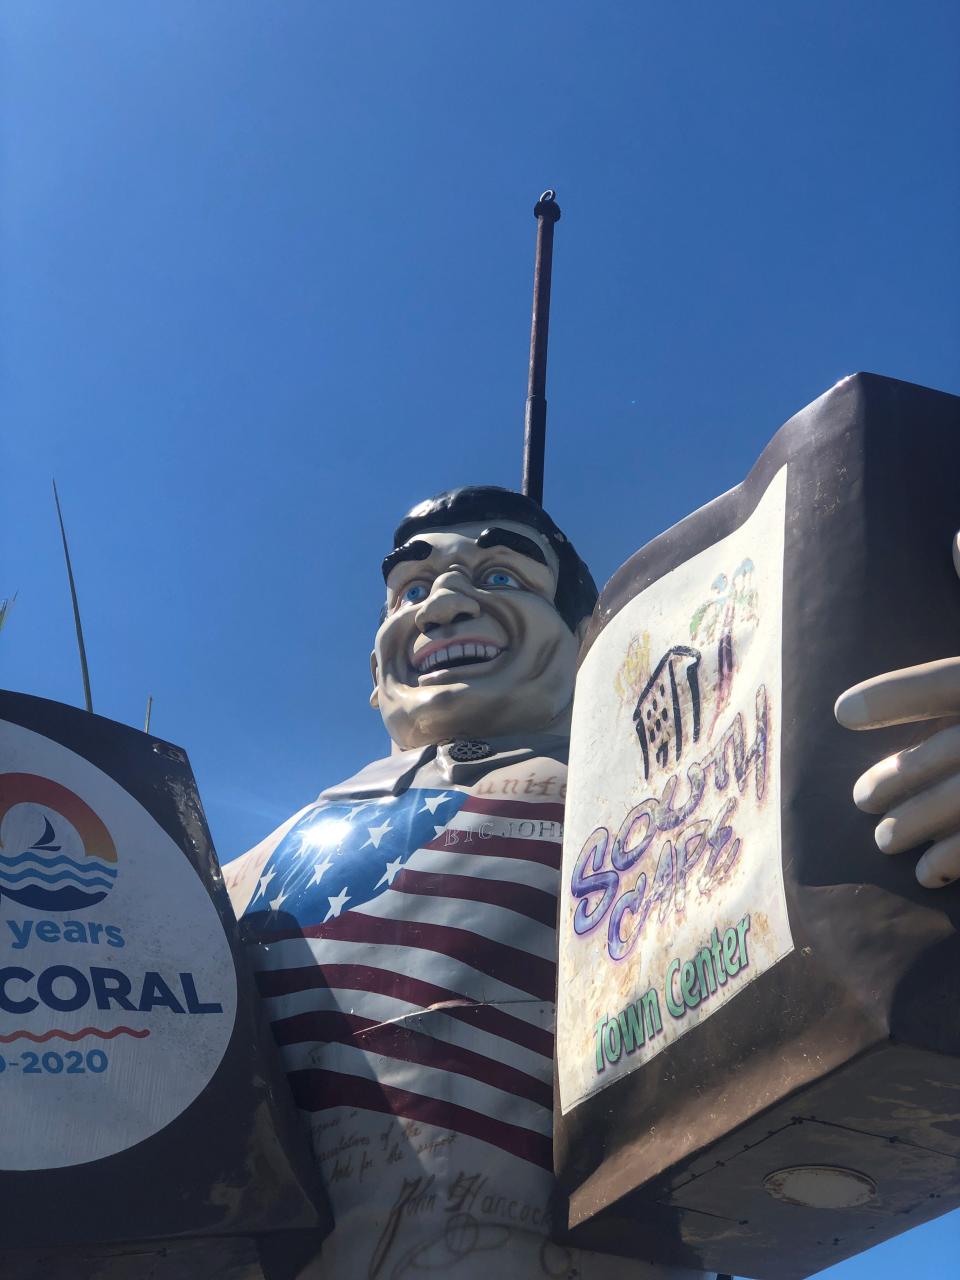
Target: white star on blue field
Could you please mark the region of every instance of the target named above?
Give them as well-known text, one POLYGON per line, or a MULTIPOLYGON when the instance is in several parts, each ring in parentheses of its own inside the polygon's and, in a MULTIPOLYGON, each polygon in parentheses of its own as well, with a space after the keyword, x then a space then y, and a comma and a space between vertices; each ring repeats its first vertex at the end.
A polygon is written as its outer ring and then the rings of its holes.
POLYGON ((446 825, 468 799, 466 792, 411 789, 400 797, 317 805, 301 818, 282 839, 264 867, 257 889, 243 916, 247 932, 274 929, 281 910, 302 925, 323 924, 385 892, 416 851, 442 834, 446 825))

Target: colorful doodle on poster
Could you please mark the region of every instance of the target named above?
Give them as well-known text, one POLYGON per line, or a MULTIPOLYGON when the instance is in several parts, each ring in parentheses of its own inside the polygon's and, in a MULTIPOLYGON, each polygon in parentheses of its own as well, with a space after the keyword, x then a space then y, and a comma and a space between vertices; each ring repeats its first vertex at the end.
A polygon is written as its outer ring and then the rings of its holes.
POLYGON ((607 947, 611 960, 622 960, 632 951, 651 916, 662 926, 672 913, 681 918, 686 908, 688 885, 697 871, 695 886, 700 897, 709 897, 718 884, 730 875, 740 855, 742 842, 732 823, 739 801, 730 784, 734 780, 738 794, 743 792, 752 773, 756 802, 762 803, 766 780, 768 712, 766 687, 761 684, 756 692, 754 736, 748 747, 743 714, 738 712, 707 756, 689 765, 684 793, 679 772, 669 775, 660 794, 649 796, 628 810, 613 836, 611 827, 599 826, 588 836, 575 862, 569 890, 577 902, 573 917, 573 932, 584 937, 607 919, 607 947), (632 875, 659 837, 663 837, 654 873, 649 877, 645 868, 632 875), (624 919, 631 921, 624 937, 624 919))
POLYGON ((718 1008, 792 948, 782 885, 779 810, 779 732, 783 535, 786 471, 776 477, 752 515, 731 535, 682 564, 636 596, 603 630, 580 668, 574 713, 561 906, 558 1056, 563 1110, 654 1055, 718 1008))

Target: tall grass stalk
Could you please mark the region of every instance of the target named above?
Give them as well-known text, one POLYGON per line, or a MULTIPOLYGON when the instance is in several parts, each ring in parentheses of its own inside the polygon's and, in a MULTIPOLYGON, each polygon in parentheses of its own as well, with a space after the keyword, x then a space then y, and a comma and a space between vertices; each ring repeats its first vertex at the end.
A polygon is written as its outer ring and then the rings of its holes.
POLYGON ((0 600, 0 630, 1 632, 7 620, 8 615, 17 597, 16 591, 13 596, 0 600))
POLYGON ((53 489, 61 534, 71 596, 79 653, 86 711, 93 712, 88 667, 76 589, 60 502, 54 478, 53 489))

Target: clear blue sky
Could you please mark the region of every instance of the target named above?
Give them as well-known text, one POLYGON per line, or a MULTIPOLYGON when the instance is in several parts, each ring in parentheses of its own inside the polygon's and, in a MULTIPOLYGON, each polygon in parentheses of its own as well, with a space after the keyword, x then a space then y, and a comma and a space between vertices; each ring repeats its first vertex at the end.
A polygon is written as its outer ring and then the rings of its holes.
MULTIPOLYGON (((298 0, 7 1, 0 16, 2 326, 0 596, 20 593, 0 642, 5 686, 79 702, 80 680, 49 479, 56 474, 71 535, 97 711, 137 725, 152 693, 155 732, 188 747, 221 857, 234 857, 324 787, 387 749, 378 719, 368 706, 368 657, 381 591, 378 566, 397 518, 414 500, 458 482, 518 483, 537 193, 551 184, 560 192, 550 358, 547 505, 603 580, 648 538, 741 479, 779 424, 845 374, 862 368, 960 393, 960 9, 953 0, 786 0, 668 3, 298 0)), ((960 1248, 960 1217, 953 1216, 827 1273, 844 1279, 948 1275, 960 1248)))

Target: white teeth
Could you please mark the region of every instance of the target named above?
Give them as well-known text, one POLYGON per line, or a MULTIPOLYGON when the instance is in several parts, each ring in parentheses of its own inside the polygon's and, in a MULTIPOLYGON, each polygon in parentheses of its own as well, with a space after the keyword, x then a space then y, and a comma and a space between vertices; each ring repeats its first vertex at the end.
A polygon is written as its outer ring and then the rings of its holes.
POLYGON ((473 659, 479 661, 488 661, 499 655, 501 651, 497 646, 483 643, 467 643, 463 644, 455 644, 437 649, 423 658, 414 657, 413 662, 418 672, 423 674, 439 666, 444 666, 457 659, 473 659))

